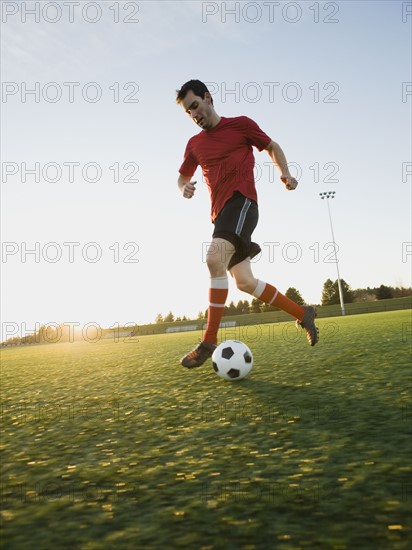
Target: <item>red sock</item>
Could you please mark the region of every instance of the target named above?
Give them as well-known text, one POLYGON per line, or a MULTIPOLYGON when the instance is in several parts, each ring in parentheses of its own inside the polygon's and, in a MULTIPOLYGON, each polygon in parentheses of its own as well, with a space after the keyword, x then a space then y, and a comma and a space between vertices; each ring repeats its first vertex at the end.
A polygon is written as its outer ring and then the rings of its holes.
POLYGON ((269 284, 259 280, 256 288, 252 294, 260 300, 275 307, 277 307, 288 313, 297 319, 301 321, 303 318, 305 311, 303 307, 297 304, 279 292, 276 288, 269 284))
POLYGON ((217 335, 219 328, 220 322, 224 312, 224 308, 228 293, 228 280, 227 276, 212 278, 209 291, 209 302, 207 324, 203 340, 209 343, 216 344, 217 342, 217 335))

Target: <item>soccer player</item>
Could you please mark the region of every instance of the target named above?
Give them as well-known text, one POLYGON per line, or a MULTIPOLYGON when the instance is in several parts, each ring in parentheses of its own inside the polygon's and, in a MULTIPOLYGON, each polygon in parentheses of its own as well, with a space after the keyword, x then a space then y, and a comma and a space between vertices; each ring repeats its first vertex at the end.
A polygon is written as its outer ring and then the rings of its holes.
POLYGON ((313 306, 301 306, 284 296, 272 285, 257 279, 252 272, 250 260, 261 251, 260 246, 252 241, 251 237, 258 221, 257 195, 254 178, 254 158, 252 145, 260 151, 266 150, 280 172, 280 178, 287 190, 294 190, 299 182, 290 175, 285 156, 280 146, 264 133, 254 121, 245 116, 229 118, 219 116, 214 108, 213 100, 205 84, 198 80, 189 80, 177 92, 176 101, 202 130, 188 141, 183 160, 179 170, 178 186, 184 198, 190 199, 194 196, 196 182, 191 179, 197 168, 201 166, 211 199, 211 219, 214 226, 212 241, 207 253, 206 260, 210 275, 209 302, 206 330, 199 345, 182 358, 181 363, 186 368, 199 367, 211 356, 217 344, 217 335, 228 293, 228 270, 235 281, 237 288, 252 295, 265 303, 284 310, 296 319, 296 323, 304 329, 310 346, 314 346, 318 340, 318 329, 315 324, 316 310, 313 306))

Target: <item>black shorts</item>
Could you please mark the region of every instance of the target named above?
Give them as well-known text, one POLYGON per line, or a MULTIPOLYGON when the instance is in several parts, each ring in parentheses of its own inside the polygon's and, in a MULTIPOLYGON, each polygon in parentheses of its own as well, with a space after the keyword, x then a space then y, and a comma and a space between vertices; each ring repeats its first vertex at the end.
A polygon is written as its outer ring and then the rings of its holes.
POLYGON ((213 238, 222 238, 232 243, 235 247, 235 251, 230 260, 227 268, 228 270, 248 257, 253 258, 262 251, 258 244, 251 241, 252 234, 257 225, 259 216, 257 203, 236 191, 232 197, 227 201, 215 220, 214 223, 215 228, 213 234, 213 238))

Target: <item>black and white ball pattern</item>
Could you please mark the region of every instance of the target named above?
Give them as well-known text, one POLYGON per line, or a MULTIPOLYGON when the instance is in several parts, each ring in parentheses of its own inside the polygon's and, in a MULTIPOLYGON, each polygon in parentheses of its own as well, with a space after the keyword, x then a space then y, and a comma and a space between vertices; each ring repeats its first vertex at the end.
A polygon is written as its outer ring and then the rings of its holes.
POLYGON ((251 371, 253 364, 253 354, 247 345, 240 341, 234 340, 228 340, 218 345, 212 356, 212 361, 213 367, 217 375, 226 380, 234 381, 245 378, 251 371))

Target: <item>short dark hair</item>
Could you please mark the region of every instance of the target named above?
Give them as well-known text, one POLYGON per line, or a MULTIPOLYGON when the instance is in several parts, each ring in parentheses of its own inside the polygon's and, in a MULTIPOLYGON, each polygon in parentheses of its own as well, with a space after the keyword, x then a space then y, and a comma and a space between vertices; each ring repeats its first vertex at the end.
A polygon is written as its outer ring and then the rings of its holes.
MULTIPOLYGON (((204 99, 205 93, 210 93, 208 89, 204 83, 199 80, 190 80, 182 86, 180 90, 176 90, 177 95, 176 98, 176 102, 180 104, 190 89, 195 95, 204 99)), ((213 106, 213 99, 211 96, 211 102, 213 106)))

